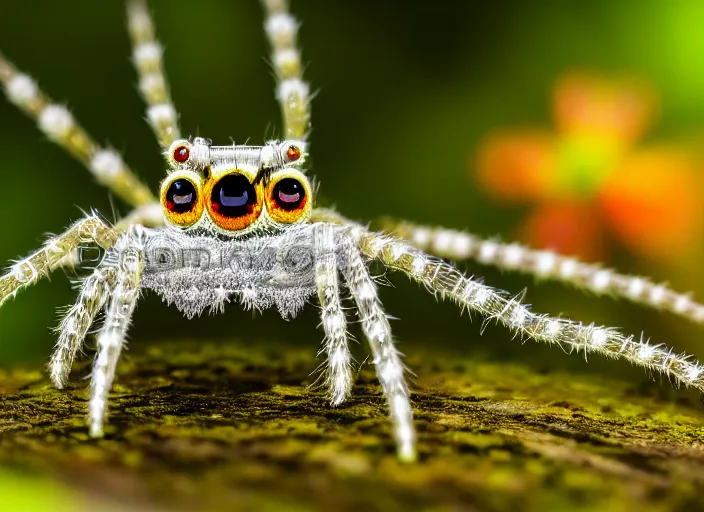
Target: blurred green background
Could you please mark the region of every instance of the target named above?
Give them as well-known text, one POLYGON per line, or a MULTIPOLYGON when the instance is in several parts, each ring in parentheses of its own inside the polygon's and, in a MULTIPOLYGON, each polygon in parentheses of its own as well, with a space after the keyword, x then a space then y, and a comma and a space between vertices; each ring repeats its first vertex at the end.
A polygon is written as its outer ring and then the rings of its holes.
MULTIPOLYGON (((704 130, 704 3, 699 0, 677 0, 666 2, 549 0, 527 3, 502 1, 332 2, 297 0, 291 7, 303 24, 300 34, 307 78, 318 92, 313 103, 312 171, 321 184, 319 202, 356 219, 369 220, 386 215, 508 238, 525 209, 501 207, 477 189, 470 166, 475 148, 483 136, 496 128, 535 124, 550 127, 551 89, 558 76, 576 67, 608 72, 634 72, 650 80, 662 97, 662 117, 647 137, 671 137, 704 130)), ((135 85, 122 1, 28 1, 4 4, 0 24, 0 48, 19 68, 32 74, 53 99, 66 100, 81 123, 101 142, 110 142, 154 189, 165 172, 135 85)), ((166 47, 165 62, 183 133, 210 137, 218 144, 249 141, 255 145, 279 133, 280 123, 257 1, 152 2, 158 35, 166 47)), ((79 164, 41 136, 35 126, 2 98, 0 102, 0 139, 3 185, 0 232, 0 261, 9 261, 36 248, 45 232, 59 232, 86 209, 95 207, 109 217, 128 210, 108 195, 79 164)), ((569 365, 582 372, 613 372, 635 379, 648 377, 624 364, 572 357, 549 347, 518 343, 503 329, 492 326, 480 337, 481 322, 460 316, 454 305, 442 304, 400 276, 390 276, 394 286, 381 291, 384 300, 402 350, 410 354, 415 343, 491 352, 498 358, 530 360, 536 364, 569 365)), ((130 337, 134 345, 177 337, 242 338, 263 344, 272 337, 310 346, 312 361, 322 338, 314 306, 293 322, 282 321, 273 311, 255 315, 232 308, 224 315, 188 321, 150 295, 138 307, 130 337)), ((700 331, 679 319, 602 298, 587 297, 554 283, 533 287, 533 280, 470 264, 462 267, 472 274, 485 276, 487 283, 516 292, 528 286, 527 300, 538 310, 645 332, 674 346, 703 354, 700 331)), ((62 274, 27 291, 0 310, 0 365, 40 363, 48 358, 54 339, 51 329, 57 322, 56 308, 73 302, 75 292, 62 274)), ((685 272, 669 275, 616 249, 608 263, 627 273, 651 273, 682 291, 693 287, 685 272)), ((702 299, 704 288, 692 290, 702 299)))

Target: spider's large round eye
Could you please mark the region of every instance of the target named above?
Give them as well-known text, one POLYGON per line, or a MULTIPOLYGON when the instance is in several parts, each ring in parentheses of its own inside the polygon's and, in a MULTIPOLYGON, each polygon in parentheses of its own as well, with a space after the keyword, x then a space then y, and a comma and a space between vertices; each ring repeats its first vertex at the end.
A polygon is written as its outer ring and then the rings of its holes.
POLYGON ((232 231, 242 230, 250 225, 258 218, 262 208, 260 188, 252 184, 246 175, 236 173, 224 175, 209 187, 209 199, 207 203, 208 210, 215 224, 224 229, 232 231))
POLYGON ((296 171, 292 171, 284 174, 273 179, 268 188, 266 202, 268 211, 272 219, 277 222, 284 223, 292 223, 297 221, 304 217, 310 210, 310 186, 307 179, 300 173, 296 171))
POLYGON ((167 218, 173 224, 184 227, 192 225, 200 218, 203 211, 203 206, 200 193, 200 183, 191 176, 174 176, 170 180, 166 181, 162 187, 161 196, 161 200, 164 211, 167 218))

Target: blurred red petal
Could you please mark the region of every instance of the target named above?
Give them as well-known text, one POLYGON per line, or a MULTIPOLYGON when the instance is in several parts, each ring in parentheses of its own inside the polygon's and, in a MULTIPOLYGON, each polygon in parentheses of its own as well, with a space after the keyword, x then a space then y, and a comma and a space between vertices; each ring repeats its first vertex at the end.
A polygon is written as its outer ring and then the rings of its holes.
POLYGON ((554 95, 555 124, 562 133, 577 134, 601 138, 611 143, 627 145, 642 135, 652 122, 657 112, 658 101, 656 93, 645 81, 637 78, 606 78, 594 73, 582 72, 574 72, 566 75, 557 82, 554 95))
POLYGON ((521 131, 497 133, 490 135, 481 143, 477 153, 476 166, 479 181, 489 193, 500 199, 517 202, 526 202, 539 200, 549 195, 552 178, 556 173, 555 156, 555 137, 546 131, 521 131))
POLYGON ((604 244, 599 216, 595 211, 593 205, 585 202, 560 202, 546 204, 537 208, 525 218, 520 228, 519 237, 532 247, 552 250, 561 254, 576 256, 588 261, 598 261, 604 258, 604 244))
POLYGON ((676 147, 661 146, 637 152, 626 158, 606 181, 599 197, 609 225, 622 243, 638 254, 657 260, 672 260, 686 252, 701 239, 703 214, 702 203, 703 182, 696 170, 696 161, 690 153, 676 147))

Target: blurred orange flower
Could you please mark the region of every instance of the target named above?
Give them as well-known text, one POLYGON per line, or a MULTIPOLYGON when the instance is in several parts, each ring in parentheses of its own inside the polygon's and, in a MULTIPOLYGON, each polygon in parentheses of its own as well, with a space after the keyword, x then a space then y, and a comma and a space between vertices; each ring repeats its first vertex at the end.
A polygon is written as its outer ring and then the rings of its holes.
POLYGON ((478 152, 477 167, 479 180, 488 191, 503 201, 536 205, 520 227, 520 236, 529 244, 591 259, 603 259, 607 232, 636 254, 655 260, 673 261, 700 240, 703 216, 701 196, 704 185, 697 172, 695 156, 689 149, 672 144, 660 144, 639 148, 634 145, 656 118, 659 104, 655 93, 645 82, 635 79, 608 79, 592 74, 579 72, 565 75, 555 86, 553 110, 555 130, 523 129, 494 133, 484 140, 478 152))

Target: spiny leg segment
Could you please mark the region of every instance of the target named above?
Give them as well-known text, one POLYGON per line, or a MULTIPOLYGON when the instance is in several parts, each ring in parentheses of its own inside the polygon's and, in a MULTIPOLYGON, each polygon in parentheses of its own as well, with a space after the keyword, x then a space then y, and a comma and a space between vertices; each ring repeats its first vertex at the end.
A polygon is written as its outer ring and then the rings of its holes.
POLYGON ((384 231, 407 240, 418 248, 438 256, 454 260, 469 259, 505 270, 516 271, 542 279, 559 281, 591 293, 622 298, 659 310, 668 311, 697 323, 704 323, 704 306, 693 300, 689 294, 679 293, 662 284, 656 283, 644 277, 624 275, 597 264, 585 263, 573 257, 565 256, 546 250, 537 250, 515 243, 503 243, 489 239, 485 239, 459 231, 421 226, 406 222, 385 221, 384 231))
POLYGON ((677 354, 663 345, 652 345, 646 340, 636 340, 634 336, 621 334, 615 329, 536 314, 516 298, 509 298, 502 292, 466 277, 453 266, 437 258, 428 255, 401 240, 385 235, 353 229, 363 254, 370 258, 379 260, 392 269, 400 270, 413 280, 426 286, 429 291, 443 298, 449 298, 462 307, 499 322, 514 332, 531 339, 559 346, 570 351, 599 353, 608 357, 621 358, 644 368, 664 374, 679 384, 704 391, 704 366, 686 354, 677 354))
POLYGON ((50 377, 55 386, 60 389, 64 387, 68 379, 73 362, 84 341, 87 334, 97 315, 103 308, 109 296, 110 288, 114 283, 116 273, 113 269, 105 268, 96 270, 82 282, 78 298, 76 302, 66 313, 56 330, 58 337, 56 346, 49 363, 49 369, 50 377))
POLYGON ((404 376, 405 368, 401 360, 401 355, 394 345, 389 322, 378 297, 376 286, 369 273, 366 265, 354 241, 346 236, 340 241, 342 258, 341 269, 356 305, 365 336, 369 342, 377 375, 387 400, 399 457, 401 460, 410 462, 416 460, 415 432, 408 388, 404 376))
POLYGON ((272 63, 276 72, 277 84, 276 96, 280 104, 284 123, 284 138, 306 141, 310 126, 310 99, 309 86, 302 78, 301 54, 296 45, 296 40, 299 24, 289 12, 287 0, 261 0, 266 12, 265 30, 272 49, 272 63))
POLYGON ((70 112, 65 106, 55 103, 39 89, 35 81, 27 75, 20 72, 6 59, 0 53, 0 81, 4 86, 8 99, 36 121, 41 131, 78 160, 94 175, 98 182, 106 186, 130 205, 136 206, 156 201, 149 190, 126 165, 117 151, 99 146, 76 121, 70 112))
MULTIPOLYGON (((485 239, 460 231, 416 225, 405 221, 399 222, 384 219, 381 226, 383 232, 403 239, 418 249, 440 257, 452 260, 473 260, 486 265, 491 265, 504 270, 516 271, 543 279, 565 283, 578 289, 598 295, 624 299, 661 311, 667 311, 697 323, 704 323, 704 305, 693 300, 690 294, 676 292, 664 284, 655 282, 645 277, 622 274, 597 264, 585 263, 573 257, 564 256, 551 251, 537 250, 515 243, 503 243, 490 239, 485 239)), ((359 228, 363 227, 330 209, 317 208, 312 211, 312 222, 328 222, 359 228)))
POLYGON ((139 76, 139 89, 147 105, 147 118, 155 134, 162 149, 166 150, 177 139, 181 138, 178 123, 178 115, 170 96, 168 83, 162 62, 163 48, 155 38, 155 29, 145 0, 127 0, 127 6, 128 26, 133 46, 133 61, 139 76))
POLYGON ((316 259, 315 278, 321 310, 321 319, 325 337, 323 349, 327 358, 325 380, 329 392, 331 405, 337 406, 343 403, 348 397, 351 391, 353 380, 351 364, 352 359, 347 341, 347 324, 339 293, 338 268, 333 226, 325 224, 319 224, 315 234, 315 245, 318 255, 316 259))
POLYGON ((117 242, 104 261, 104 267, 114 267, 116 271, 115 282, 111 292, 104 323, 97 337, 98 353, 95 360, 91 381, 91 398, 89 404, 89 428, 91 437, 99 437, 103 435, 103 424, 107 413, 108 395, 112 385, 119 356, 124 345, 128 328, 139 296, 140 286, 140 278, 143 266, 144 229, 140 226, 132 226, 117 242))
POLYGON ((72 257, 81 246, 89 244, 98 246, 104 249, 112 247, 117 238, 117 234, 114 230, 94 214, 75 223, 62 234, 49 239, 42 248, 11 266, 8 272, 0 277, 0 308, 9 297, 16 295, 18 291, 35 283, 40 279, 48 276, 53 270, 63 265, 66 259, 72 257))

